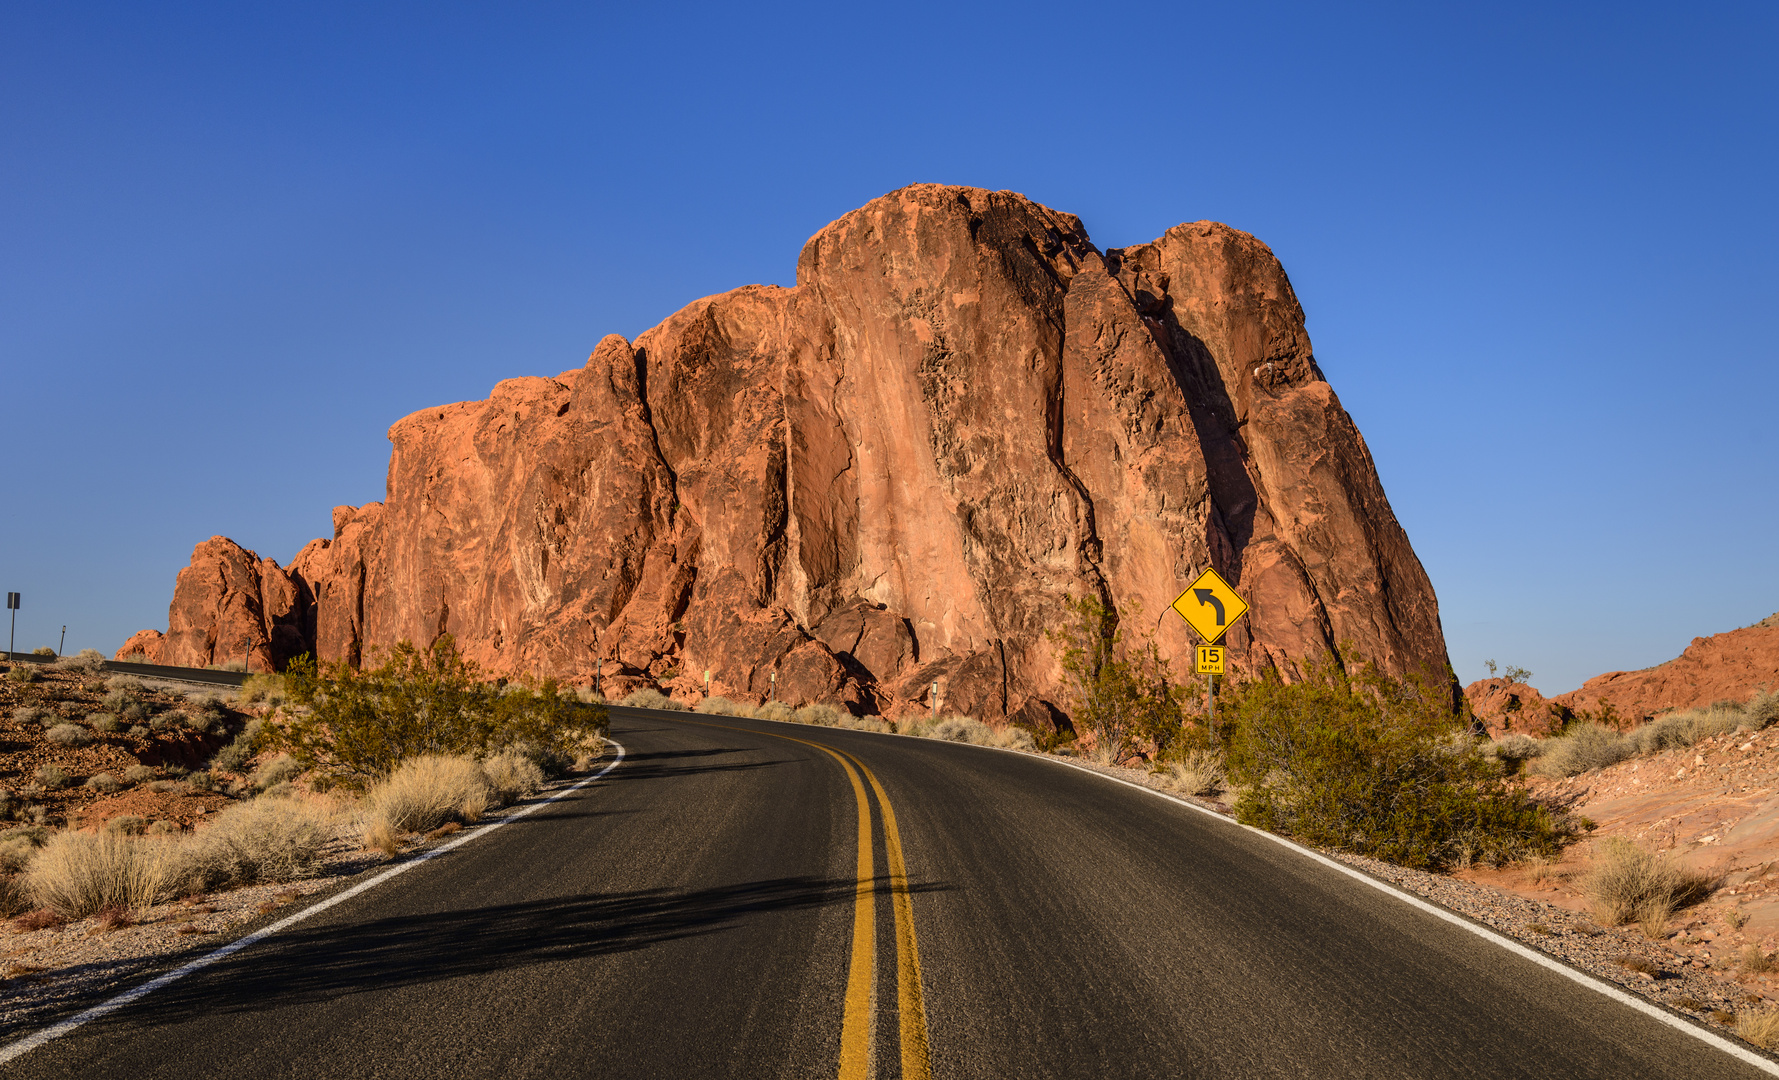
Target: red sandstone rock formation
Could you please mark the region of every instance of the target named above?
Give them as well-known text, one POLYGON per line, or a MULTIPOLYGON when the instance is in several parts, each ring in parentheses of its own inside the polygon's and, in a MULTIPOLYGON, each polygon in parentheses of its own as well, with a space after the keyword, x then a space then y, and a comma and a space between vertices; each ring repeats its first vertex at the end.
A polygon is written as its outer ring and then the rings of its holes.
POLYGON ((196 546, 190 564, 178 573, 167 634, 144 630, 133 636, 117 654, 118 660, 134 649, 149 653, 152 662, 199 667, 245 660, 250 671, 272 671, 293 657, 313 648, 312 605, 307 583, 287 573, 272 559, 265 559, 218 535, 196 546))
POLYGON ((1528 685, 1503 678, 1490 678, 1475 682, 1466 687, 1464 692, 1476 718, 1482 722, 1491 738, 1513 733, 1544 737, 1555 733, 1572 717, 1572 710, 1544 698, 1538 690, 1528 685))
POLYGON ((148 629, 135 633, 114 655, 114 660, 132 660, 149 663, 161 663, 164 635, 160 630, 148 629))
POLYGON ((1664 714, 1728 700, 1740 703, 1757 690, 1779 688, 1779 614, 1750 627, 1697 639, 1676 659, 1640 671, 1611 671, 1588 680, 1581 688, 1547 700, 1534 688, 1502 679, 1486 679, 1471 683, 1464 692, 1478 718, 1495 734, 1513 730, 1541 736, 1580 712, 1597 713, 1608 704, 1627 726, 1664 714))
POLYGON ((1608 701, 1626 721, 1637 721, 1672 711, 1688 709, 1726 699, 1741 702, 1757 689, 1779 689, 1779 614, 1747 628, 1694 639, 1679 657, 1646 670, 1609 672, 1588 680, 1582 687, 1551 700, 1574 710, 1595 710, 1608 701))
POLYGON ((1277 259, 1255 238, 1209 221, 1180 226, 1143 247, 1098 252, 1077 220, 1010 193, 919 184, 885 196, 827 226, 804 246, 794 288, 751 286, 695 302, 632 342, 607 336, 581 370, 499 383, 489 400, 423 410, 395 424, 386 501, 334 510, 334 537, 309 544, 286 573, 219 539, 202 546, 177 586, 165 660, 209 663, 258 631, 277 658, 278 627, 290 627, 324 657, 359 658, 404 638, 423 643, 446 631, 489 669, 590 679, 598 662, 613 690, 651 681, 689 690, 710 670, 715 692, 758 700, 774 689, 784 701, 831 700, 890 713, 927 706, 935 682, 948 709, 1043 726, 1057 721, 1059 669, 1047 632, 1062 624, 1064 596, 1090 594, 1139 615, 1171 657, 1189 659, 1190 636, 1165 607, 1198 570, 1213 564, 1252 602, 1253 612, 1227 636, 1236 666, 1251 671, 1336 651, 1398 672, 1447 669, 1434 591, 1389 507, 1362 439, 1315 364, 1296 297, 1277 259))

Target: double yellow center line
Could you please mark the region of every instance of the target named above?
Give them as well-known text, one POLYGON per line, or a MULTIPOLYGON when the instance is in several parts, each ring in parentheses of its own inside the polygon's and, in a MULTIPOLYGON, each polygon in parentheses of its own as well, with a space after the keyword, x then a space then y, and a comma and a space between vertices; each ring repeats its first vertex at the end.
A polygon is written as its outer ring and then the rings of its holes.
POLYGON ((873 772, 857 757, 815 742, 749 729, 726 728, 756 734, 767 734, 818 749, 837 760, 853 787, 857 806, 858 831, 853 939, 844 1007, 838 1080, 867 1080, 871 1072, 876 940, 876 882, 870 802, 861 773, 875 794, 883 823, 897 946, 897 994, 902 1080, 930 1080, 930 1057, 919 958, 907 872, 895 815, 887 794, 873 772))

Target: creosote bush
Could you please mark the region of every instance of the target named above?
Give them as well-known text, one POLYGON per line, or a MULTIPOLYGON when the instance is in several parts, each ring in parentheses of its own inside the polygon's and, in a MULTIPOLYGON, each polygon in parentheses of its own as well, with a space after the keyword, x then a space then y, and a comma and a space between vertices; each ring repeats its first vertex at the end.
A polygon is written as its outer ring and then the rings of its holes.
POLYGON ((101 733, 110 734, 118 732, 122 726, 120 720, 116 715, 106 712, 99 712, 88 715, 87 724, 94 730, 101 733))
POLYGON ((4 676, 10 681, 22 684, 37 682, 42 678, 35 664, 23 662, 16 662, 11 664, 4 676))
POLYGON ((1069 617, 1063 628, 1048 635, 1060 647, 1064 681, 1075 726, 1092 738, 1109 764, 1118 764, 1134 756, 1165 758, 1177 749, 1175 744, 1185 732, 1189 699, 1197 699, 1199 684, 1195 677, 1185 682, 1177 680, 1154 639, 1153 630, 1139 608, 1117 613, 1094 597, 1067 599, 1069 617), (1134 639, 1123 628, 1127 624, 1143 628, 1142 637, 1134 639))
POLYGON ((552 680, 504 688, 483 678, 477 666, 462 657, 448 634, 424 651, 405 641, 397 645, 379 667, 356 670, 344 662, 318 666, 307 656, 294 660, 283 677, 291 705, 281 709, 276 742, 303 766, 363 782, 391 775, 402 763, 424 756, 483 756, 523 743, 541 755, 555 755, 571 762, 586 744, 609 727, 605 707, 583 703, 552 680))
POLYGON ((1576 835, 1577 825, 1503 782, 1501 767, 1466 736, 1451 710, 1449 692, 1437 682, 1393 679, 1371 669, 1352 677, 1330 660, 1308 666, 1302 681, 1286 685, 1274 674, 1236 686, 1226 697, 1222 737, 1227 747, 1230 778, 1244 789, 1235 806, 1238 820, 1324 846, 1347 850, 1412 867, 1436 869, 1473 860, 1497 863, 1556 852, 1576 835))
POLYGON ((124 785, 115 777, 108 773, 100 773, 88 778, 83 786, 104 794, 110 794, 120 790, 124 785))
POLYGON ((54 790, 67 786, 72 779, 67 772, 58 766, 49 764, 38 767, 33 774, 35 781, 45 789, 54 790))

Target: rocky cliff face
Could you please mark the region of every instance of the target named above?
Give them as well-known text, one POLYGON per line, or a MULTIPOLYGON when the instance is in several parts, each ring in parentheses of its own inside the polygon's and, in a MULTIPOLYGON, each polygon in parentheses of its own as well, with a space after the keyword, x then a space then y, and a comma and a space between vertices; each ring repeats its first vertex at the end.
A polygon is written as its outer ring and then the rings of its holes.
POLYGON ((1257 239, 1213 222, 1186 224, 1139 248, 1096 250, 1079 221, 1011 193, 919 184, 880 198, 826 227, 804 246, 794 288, 750 286, 695 302, 634 341, 605 337, 582 370, 500 383, 489 400, 425 410, 394 424, 386 501, 334 510, 333 537, 311 542, 285 572, 218 537, 201 546, 178 583, 162 659, 187 664, 229 655, 240 630, 272 662, 307 644, 324 657, 361 658, 404 638, 424 643, 447 631, 488 668, 589 680, 598 664, 612 690, 651 681, 690 690, 708 669, 719 694, 792 700, 830 700, 888 713, 927 706, 935 682, 948 709, 1045 725, 1061 704, 1053 644, 1066 595, 1094 595, 1140 615, 1170 655, 1189 662, 1191 638, 1165 607, 1198 570, 1215 565, 1254 605, 1228 638, 1236 666, 1252 671, 1334 651, 1397 672, 1447 669, 1434 592, 1384 496, 1364 442, 1315 364, 1300 308, 1279 262, 1257 239))

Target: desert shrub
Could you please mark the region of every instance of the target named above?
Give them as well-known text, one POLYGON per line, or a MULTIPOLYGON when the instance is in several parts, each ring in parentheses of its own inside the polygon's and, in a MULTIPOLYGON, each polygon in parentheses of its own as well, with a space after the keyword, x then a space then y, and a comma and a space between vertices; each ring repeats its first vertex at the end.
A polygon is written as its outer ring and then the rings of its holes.
POLYGON ((949 741, 965 742, 975 745, 1027 750, 1035 749, 1035 744, 1029 732, 1011 725, 998 730, 989 725, 970 717, 952 714, 941 717, 936 721, 924 718, 904 726, 901 733, 949 741))
POLYGON ((1238 820, 1324 846, 1347 850, 1408 866, 1435 869, 1474 858, 1493 863, 1556 852, 1575 835, 1572 824, 1504 783, 1500 767, 1467 738, 1454 738, 1461 726, 1451 711, 1449 691, 1436 680, 1393 679, 1371 669, 1352 677, 1331 661, 1308 664, 1302 681, 1286 685, 1274 673, 1242 685, 1226 699, 1229 721, 1224 728, 1230 778, 1245 788, 1235 804, 1238 820))
POLYGON ((1484 747, 1484 751, 1513 768, 1517 768, 1530 759, 1540 756, 1545 750, 1543 741, 1523 733, 1513 733, 1505 736, 1484 747))
POLYGON ((48 831, 40 827, 29 826, 0 834, 0 874, 15 874, 24 870, 32 857, 48 838, 48 831))
POLYGON ((1557 778, 1572 776, 1592 769, 1608 767, 1636 754, 1637 741, 1635 736, 1626 736, 1595 722, 1585 721, 1570 725, 1563 735, 1545 739, 1542 754, 1530 764, 1529 771, 1535 775, 1557 778))
POLYGON ((427 755, 406 761, 370 790, 365 801, 367 823, 385 824, 399 833, 427 832, 450 820, 470 824, 480 819, 490 805, 494 795, 482 766, 470 757, 427 755))
POLYGON ((99 651, 90 648, 81 650, 77 655, 61 658, 49 666, 54 670, 64 672, 74 671, 96 674, 104 670, 105 658, 99 651))
POLYGON ((252 784, 256 791, 264 791, 295 778, 303 771, 299 762, 288 753, 275 756, 258 767, 252 776, 252 784))
POLYGON ((1185 752, 1178 760, 1165 763, 1159 773, 1163 786, 1181 794, 1198 796, 1213 795, 1224 783, 1227 771, 1222 752, 1212 749, 1193 749, 1185 752))
POLYGON ((141 680, 133 676, 125 675, 115 675, 106 680, 105 687, 108 691, 115 693, 139 694, 144 691, 145 685, 141 680))
POLYGON ((147 831, 148 823, 145 818, 135 815, 119 815, 107 821, 104 828, 108 831, 130 835, 142 835, 147 831))
POLYGON ((572 767, 576 772, 584 772, 591 768, 603 755, 606 749, 606 741, 602 736, 594 735, 585 739, 575 756, 572 767))
POLYGON ((56 832, 30 862, 25 874, 26 886, 35 902, 64 919, 79 919, 110 907, 141 911, 172 894, 179 877, 178 851, 172 843, 145 841, 112 830, 96 833, 56 832))
POLYGON ((123 778, 126 782, 134 784, 152 780, 156 774, 154 768, 141 764, 137 764, 124 769, 123 778))
POLYGON ((57 655, 55 649, 46 646, 33 649, 32 654, 39 657, 54 657, 57 655))
POLYGON ((127 733, 131 738, 138 739, 145 739, 150 735, 150 731, 146 726, 140 725, 134 725, 129 728, 127 733))
POLYGON ((53 744, 64 747, 76 747, 88 745, 95 740, 91 731, 83 726, 72 723, 62 723, 50 728, 45 737, 53 744))
POLYGON ((795 711, 782 702, 770 701, 752 710, 752 718, 788 723, 795 722, 795 711))
POLYGON ((277 674, 253 674, 248 677, 241 688, 238 700, 243 703, 263 703, 276 706, 283 704, 289 699, 283 677, 277 674))
POLYGON ((46 728, 60 722, 59 714, 39 706, 23 706, 13 710, 12 719, 22 725, 34 725, 46 728))
POLYGON ((37 783, 47 790, 55 790, 65 787, 71 782, 71 778, 65 770, 53 764, 45 764, 34 771, 33 776, 37 783))
POLYGON ((1153 637, 1152 627, 1134 641, 1123 628, 1124 624, 1147 627, 1139 608, 1117 613, 1093 597, 1071 598, 1066 601, 1069 617, 1063 628, 1048 635, 1060 646, 1065 685, 1075 726, 1108 750, 1114 764, 1133 755, 1163 757, 1173 751, 1185 727, 1188 699, 1197 699, 1196 681, 1178 682, 1153 637))
POLYGON ((1652 852, 1624 839, 1610 838, 1595 843, 1592 865, 1579 884, 1592 905, 1595 920, 1610 927, 1637 921, 1651 937, 1660 935, 1674 911, 1704 899, 1711 892, 1712 879, 1684 868, 1672 855, 1652 852))
POLYGON ((206 670, 233 672, 246 672, 246 663, 242 660, 229 660, 219 663, 213 663, 206 666, 206 670))
POLYGON ((482 763, 483 772, 496 803, 507 804, 533 794, 541 788, 544 780, 544 770, 535 762, 519 753, 505 752, 491 757, 482 763))
POLYGON ((30 910, 33 902, 24 878, 20 875, 0 875, 0 918, 11 918, 24 914, 30 910))
POLYGON ((159 794, 164 794, 182 792, 187 786, 180 781, 173 779, 160 779, 148 782, 147 789, 152 792, 159 794))
POLYGON ((206 891, 255 883, 287 882, 315 876, 322 864, 324 852, 332 834, 332 817, 326 808, 298 798, 262 798, 232 805, 179 844, 182 892, 206 891))
POLYGON ((83 786, 104 794, 111 794, 122 789, 124 785, 114 776, 108 773, 102 773, 90 776, 83 786))
POLYGON ((848 729, 890 733, 894 731, 893 725, 881 716, 875 715, 869 715, 858 717, 849 716, 842 719, 837 726, 848 729))
POLYGON ((747 717, 752 715, 753 710, 751 706, 743 705, 725 697, 718 695, 702 699, 693 707, 692 711, 700 714, 739 717, 747 717))
POLYGON ((1778 690, 1757 691, 1749 697, 1742 707, 1744 726, 1759 729, 1779 721, 1779 689, 1778 690))
POLYGON ((203 769, 189 774, 186 778, 186 782, 193 791, 202 792, 214 791, 217 785, 213 774, 203 769))
POLYGON ((230 773, 239 773, 243 771, 247 763, 260 751, 267 737, 266 725, 263 719, 255 718, 248 721, 240 733, 213 756, 210 768, 230 773))
POLYGON ((5 677, 10 681, 23 684, 39 681, 41 676, 34 664, 28 663, 13 663, 5 673, 5 677))
POLYGON ((99 712, 88 715, 87 723, 93 730, 107 734, 116 733, 121 729, 122 725, 118 717, 112 713, 104 712, 99 712))
POLYGON ((1758 722, 1748 715, 1743 706, 1721 703, 1660 716, 1635 731, 1629 738, 1635 752, 1651 753, 1669 749, 1689 747, 1706 738, 1735 731, 1741 728, 1760 728, 1765 721, 1758 722))
POLYGON ((176 822, 162 819, 154 821, 148 828, 147 835, 159 837, 179 834, 182 830, 176 822))
POLYGON ((609 723, 604 706, 589 706, 561 693, 553 679, 507 692, 483 678, 475 665, 462 657, 448 634, 424 652, 405 642, 398 644, 380 666, 356 670, 342 662, 319 667, 307 656, 294 660, 283 677, 294 708, 277 731, 276 741, 304 766, 369 780, 391 774, 402 762, 423 756, 479 755, 520 743, 571 758, 587 737, 602 733, 609 723))
POLYGON ((795 722, 806 725, 834 727, 839 725, 841 719, 849 715, 846 711, 829 704, 815 703, 798 708, 793 715, 795 722))
POLYGON ((675 711, 686 711, 684 705, 652 688, 640 688, 631 692, 618 702, 620 706, 632 708, 675 711))

